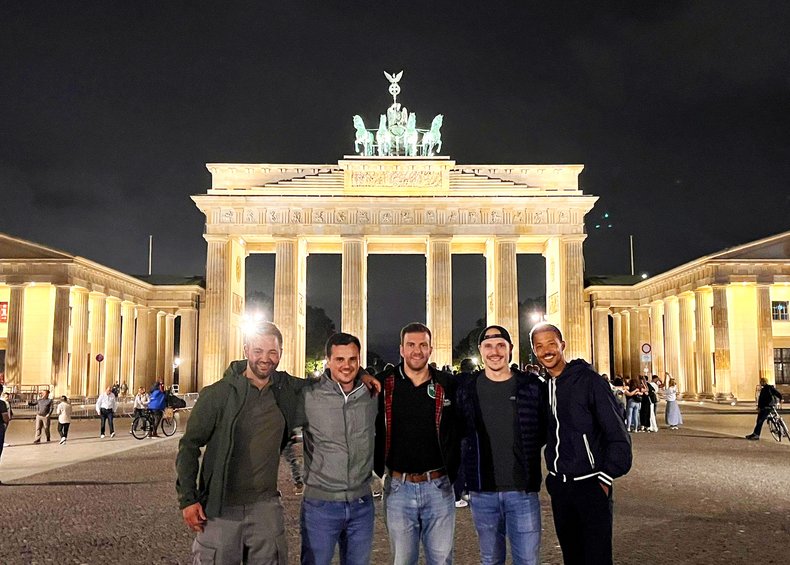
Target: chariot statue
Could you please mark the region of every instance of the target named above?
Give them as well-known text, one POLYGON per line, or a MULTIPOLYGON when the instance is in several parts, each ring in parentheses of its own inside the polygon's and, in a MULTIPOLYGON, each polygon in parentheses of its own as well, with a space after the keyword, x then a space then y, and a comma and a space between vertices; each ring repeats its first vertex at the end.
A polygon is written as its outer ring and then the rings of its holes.
POLYGON ((385 71, 384 75, 390 83, 388 91, 393 97, 392 103, 380 117, 378 129, 366 129, 362 117, 358 115, 353 116, 353 123, 356 131, 355 142, 355 152, 362 156, 432 156, 441 151, 442 144, 440 130, 443 119, 442 114, 435 116, 430 129, 419 129, 416 124, 416 114, 412 113, 398 102, 397 98, 401 91, 399 83, 403 75, 403 71, 391 74, 385 71))

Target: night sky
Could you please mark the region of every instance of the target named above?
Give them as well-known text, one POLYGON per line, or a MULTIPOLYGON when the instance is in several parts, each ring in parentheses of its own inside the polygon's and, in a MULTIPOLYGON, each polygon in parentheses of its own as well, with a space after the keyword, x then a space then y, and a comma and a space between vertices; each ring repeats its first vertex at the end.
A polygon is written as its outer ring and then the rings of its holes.
MULTIPOLYGON (((206 162, 332 163, 353 151, 352 115, 361 114, 371 124, 391 101, 382 71, 404 71, 399 100, 423 122, 444 113, 443 150, 460 164, 583 163, 582 189, 601 198, 589 217, 585 250, 587 275, 629 271, 628 234, 635 235, 636 271, 656 274, 705 254, 790 229, 790 41, 790 4, 784 1, 467 3, 393 2, 374 8, 348 2, 38 2, 5 0, 0 5, 0 231, 86 257, 127 273, 146 272, 148 233, 154 236, 154 272, 174 274, 204 274, 203 217, 188 197, 210 187, 206 162)), ((424 258, 399 256, 372 258, 369 275, 371 348, 384 349, 402 323, 424 317, 424 258)), ((454 260, 456 340, 483 314, 484 263, 481 256, 454 260)), ((324 308, 339 325, 339 257, 315 256, 309 259, 308 303, 324 308)), ((543 293, 541 258, 520 258, 521 299, 543 293)), ((249 286, 268 291, 273 281, 270 257, 251 259, 249 286)))

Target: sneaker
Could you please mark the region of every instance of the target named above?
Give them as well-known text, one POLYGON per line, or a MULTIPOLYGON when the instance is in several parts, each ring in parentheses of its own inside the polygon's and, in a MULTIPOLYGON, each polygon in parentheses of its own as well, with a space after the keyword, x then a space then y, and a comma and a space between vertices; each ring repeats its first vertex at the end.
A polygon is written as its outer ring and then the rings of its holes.
POLYGON ((105 436, 104 434, 100 434, 100 438, 102 439, 106 437, 105 436))
POLYGON ((294 488, 294 495, 299 496, 303 495, 304 489, 304 484, 302 483, 295 483, 294 488))
POLYGON ((40 439, 39 440, 35 440, 34 439, 33 444, 40 444, 40 439))
POLYGON ((744 437, 746 438, 744 439, 756 441, 759 440, 759 436, 758 436, 754 434, 750 434, 744 437))
POLYGON ((462 498, 456 501, 455 502, 455 507, 458 508, 464 508, 469 506, 468 502, 462 498))
POLYGON ((113 438, 115 437, 115 432, 111 432, 110 437, 113 438))
POLYGON ((63 438, 61 438, 59 443, 61 444, 65 443, 66 439, 65 437, 63 438))

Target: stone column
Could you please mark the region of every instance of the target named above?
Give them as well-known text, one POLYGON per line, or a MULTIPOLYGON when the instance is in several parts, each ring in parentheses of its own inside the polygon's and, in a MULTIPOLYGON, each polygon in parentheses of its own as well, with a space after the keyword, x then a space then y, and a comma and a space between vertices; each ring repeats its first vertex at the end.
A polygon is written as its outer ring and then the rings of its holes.
POLYGON ((134 303, 124 300, 121 304, 121 336, 120 359, 120 376, 121 382, 127 384, 129 392, 136 392, 135 385, 134 370, 135 318, 134 303))
POLYGON ((106 295, 99 292, 90 292, 89 297, 89 302, 90 318, 89 322, 90 330, 90 358, 86 391, 86 396, 98 396, 101 392, 100 386, 103 380, 103 375, 105 370, 104 361, 100 362, 96 358, 99 353, 106 357, 106 344, 105 340, 106 322, 106 295))
POLYGON ((146 314, 148 319, 146 336, 147 340, 147 352, 145 373, 146 377, 146 386, 161 378, 157 370, 159 349, 158 342, 159 329, 158 325, 159 321, 159 312, 152 308, 148 308, 146 314))
POLYGON ((306 241, 293 237, 275 239, 276 256, 275 261, 274 322, 283 334, 283 349, 280 365, 280 369, 299 376, 303 375, 305 370, 305 353, 304 349, 306 306, 306 241))
POLYGON ((52 371, 50 379, 53 395, 68 394, 68 360, 70 317, 70 297, 71 287, 67 285, 56 285, 55 290, 55 300, 53 326, 52 352, 51 363, 52 371))
POLYGON ((615 375, 624 376, 622 342, 623 342, 622 329, 622 316, 618 311, 612 314, 613 321, 614 361, 614 369, 615 375))
POLYGON ((452 364, 452 270, 451 237, 430 237, 428 241, 426 270, 427 276, 427 301, 426 310, 427 325, 431 329, 433 350, 432 359, 440 367, 452 364))
POLYGON ((686 391, 685 383, 680 374, 679 349, 679 307, 677 298, 675 296, 664 299, 664 312, 666 328, 665 333, 665 370, 675 379, 681 393, 686 391))
POLYGON ((155 351, 151 351, 149 346, 150 342, 149 335, 151 332, 149 321, 149 316, 150 308, 138 305, 136 308, 136 321, 137 319, 135 342, 134 367, 134 381, 136 387, 143 386, 147 388, 152 384, 154 380, 153 375, 149 373, 149 357, 155 354, 155 351))
POLYGON ((599 374, 607 373, 612 378, 609 354, 609 326, 608 322, 609 314, 609 307, 593 307, 593 328, 594 332, 593 337, 595 368, 599 374))
POLYGON ((106 342, 106 346, 104 374, 102 389, 117 383, 120 384, 120 360, 121 338, 121 300, 115 297, 107 297, 106 342))
POLYGON ((632 377, 638 377, 642 375, 641 353, 640 330, 640 313, 638 309, 633 309, 629 311, 629 349, 631 373, 632 377))
POLYGON ((8 319, 7 342, 5 364, 5 382, 7 387, 22 385, 23 334, 23 329, 25 302, 25 284, 10 284, 10 295, 8 313, 8 319))
POLYGON ((680 382, 683 383, 682 394, 683 399, 696 399, 698 394, 694 356, 694 295, 690 292, 684 292, 679 295, 679 332, 680 338, 679 361, 680 382))
POLYGON ((711 312, 709 296, 711 290, 703 288, 694 290, 695 302, 696 353, 696 367, 698 398, 710 400, 714 398, 711 336, 711 312))
MULTIPOLYGON (((715 399, 720 402, 729 402, 735 399, 732 393, 728 311, 728 297, 726 285, 713 285, 713 310, 714 348, 714 366, 716 374, 716 386, 715 399)), ((770 301, 768 308, 770 317, 770 301)))
POLYGON ((639 375, 632 375, 630 336, 631 332, 631 320, 632 314, 627 310, 622 310, 621 313, 622 328, 621 337, 621 346, 623 370, 623 376, 626 378, 631 378, 639 375))
POLYGON ((180 333, 180 346, 179 355, 180 359, 179 372, 179 389, 181 393, 192 392, 197 392, 196 372, 195 374, 196 358, 197 332, 197 310, 194 308, 185 308, 178 311, 181 318, 180 333))
POLYGON ((165 316, 165 328, 164 351, 164 372, 163 374, 165 386, 169 386, 173 384, 174 365, 174 344, 175 330, 174 326, 175 318, 175 314, 167 313, 165 316))
POLYGON ((772 307, 770 293, 770 284, 758 283, 756 287, 757 295, 758 321, 758 332, 757 341, 759 368, 759 377, 767 379, 769 383, 775 383, 774 364, 773 337, 772 316, 772 307))
POLYGON ((639 320, 639 331, 637 343, 637 350, 636 354, 640 360, 640 366, 641 374, 644 375, 646 370, 649 375, 651 375, 651 362, 642 361, 643 352, 641 347, 645 344, 650 344, 650 308, 645 306, 641 306, 637 309, 639 320))
POLYGON ((662 301, 658 300, 651 303, 650 308, 650 337, 652 360, 652 369, 653 373, 658 375, 661 380, 664 381, 665 366, 664 359, 664 331, 663 318, 664 306, 662 301))
POLYGON ((367 302, 367 243, 363 236, 343 236, 342 241, 342 321, 341 325, 342 331, 357 336, 362 344, 360 364, 366 365, 367 302))
POLYGON ((231 283, 230 254, 228 238, 223 236, 205 235, 207 242, 206 293, 206 306, 202 321, 205 325, 202 333, 205 337, 203 345, 202 372, 204 386, 220 380, 230 360, 227 348, 231 311, 231 283))
POLYGON ((519 363, 519 350, 520 346, 519 333, 518 288, 516 252, 516 238, 509 238, 498 237, 487 240, 486 255, 488 307, 487 316, 487 324, 499 324, 509 331, 513 344, 513 357, 512 362, 519 363))
POLYGON ((89 354, 88 339, 88 321, 89 317, 88 302, 88 292, 82 288, 73 288, 71 294, 71 373, 69 388, 69 396, 76 396, 86 395, 87 379, 86 374, 88 365, 87 360, 89 354))
POLYGON ((159 310, 156 314, 156 360, 155 371, 156 379, 165 382, 166 370, 165 371, 166 348, 166 342, 167 338, 166 333, 166 313, 159 310))
POLYGON ((590 352, 589 348, 590 344, 589 328, 585 322, 584 281, 584 270, 583 243, 585 235, 567 235, 561 237, 560 248, 561 263, 560 294, 562 316, 561 327, 566 343, 566 358, 571 359, 578 358, 589 359, 590 352))

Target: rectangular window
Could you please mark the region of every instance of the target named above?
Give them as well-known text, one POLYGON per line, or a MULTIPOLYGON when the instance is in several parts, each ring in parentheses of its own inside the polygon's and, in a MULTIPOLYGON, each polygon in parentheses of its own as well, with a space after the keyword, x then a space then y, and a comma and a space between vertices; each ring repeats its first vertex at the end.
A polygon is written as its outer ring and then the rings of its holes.
POLYGON ((772 301, 772 319, 776 321, 786 321, 790 320, 790 315, 788 311, 789 301, 772 301))
POLYGON ((774 348, 774 361, 775 379, 777 384, 790 384, 790 348, 774 348))

